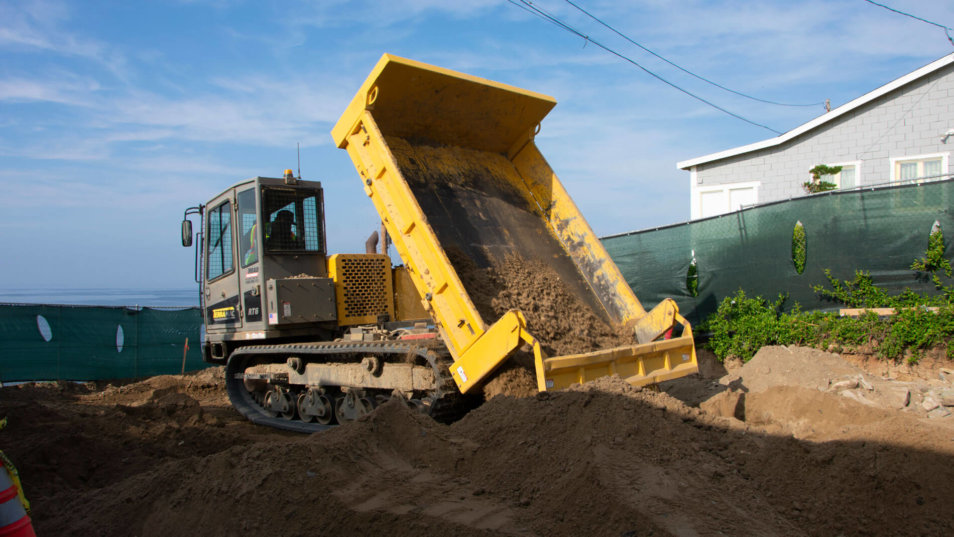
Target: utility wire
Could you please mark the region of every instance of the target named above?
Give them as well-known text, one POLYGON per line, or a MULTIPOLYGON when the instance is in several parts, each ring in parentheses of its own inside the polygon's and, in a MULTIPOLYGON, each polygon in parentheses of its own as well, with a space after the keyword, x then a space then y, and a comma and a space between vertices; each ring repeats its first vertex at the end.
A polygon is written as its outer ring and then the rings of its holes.
POLYGON ((677 90, 707 105, 735 118, 755 126, 765 129, 778 135, 783 133, 765 125, 746 118, 736 113, 730 111, 673 83, 648 69, 632 59, 608 47, 584 34, 538 7, 530 0, 509 0, 507 1, 581 38, 586 42, 591 43, 611 54, 633 65, 656 79, 677 90))
POLYGON ((696 74, 682 67, 651 50, 627 36, 605 22, 570 0, 564 0, 569 4, 598 23, 639 48, 685 73, 700 80, 726 91, 748 99, 767 104, 791 107, 812 107, 825 105, 824 102, 805 104, 798 104, 784 103, 758 98, 732 89, 719 84, 702 76, 696 74))
POLYGON ((869 0, 864 0, 873 5, 878 6, 898 14, 912 18, 931 25, 939 27, 943 29, 949 41, 954 47, 954 38, 952 38, 950 31, 954 31, 954 29, 931 21, 893 8, 883 4, 869 0))

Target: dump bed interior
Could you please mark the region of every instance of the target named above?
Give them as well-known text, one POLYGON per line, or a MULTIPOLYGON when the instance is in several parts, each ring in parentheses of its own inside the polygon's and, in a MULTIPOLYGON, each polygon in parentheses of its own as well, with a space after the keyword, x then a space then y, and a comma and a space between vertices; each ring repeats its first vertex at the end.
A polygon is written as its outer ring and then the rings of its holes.
MULTIPOLYGON (((695 372, 696 363, 691 331, 671 300, 647 314, 533 142, 541 121, 556 103, 548 96, 385 54, 359 91, 331 133, 340 147, 347 149, 413 280, 455 359, 455 380, 463 392, 477 384, 520 346, 527 343, 536 357, 539 389, 559 387, 616 372, 638 385, 695 372), (536 291, 514 288, 502 268, 515 265, 541 267, 557 275, 561 291, 576 308, 582 308, 617 335, 611 348, 582 348, 560 356, 547 356, 548 342, 533 337, 556 312, 540 317, 533 311, 499 311, 501 295, 536 291), (674 326, 678 324, 676 341, 655 341, 674 326)), ((542 307, 551 307, 544 297, 540 297, 542 307)))
POLYGON ((519 188, 522 181, 514 166, 504 155, 449 146, 440 147, 422 144, 413 145, 402 139, 388 137, 388 144, 398 163, 403 174, 469 295, 485 320, 489 320, 489 301, 505 288, 505 282, 479 277, 475 270, 485 269, 491 273, 512 259, 545 263, 558 273, 569 292, 605 323, 614 325, 619 319, 611 318, 564 247, 549 230, 537 207, 523 196, 519 188))

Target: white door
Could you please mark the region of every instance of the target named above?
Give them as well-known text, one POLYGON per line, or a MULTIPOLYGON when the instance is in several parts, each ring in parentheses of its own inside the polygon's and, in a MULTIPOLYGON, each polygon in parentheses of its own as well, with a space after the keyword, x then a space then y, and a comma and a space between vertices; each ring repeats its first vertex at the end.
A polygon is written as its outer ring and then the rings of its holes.
POLYGON ((757 202, 756 191, 754 187, 746 187, 744 188, 734 188, 729 190, 729 210, 734 211, 739 210, 741 207, 753 205, 757 202))
POLYGON ((726 194, 724 190, 714 190, 716 191, 699 192, 700 212, 700 218, 704 218, 721 214, 727 212, 727 205, 726 194))

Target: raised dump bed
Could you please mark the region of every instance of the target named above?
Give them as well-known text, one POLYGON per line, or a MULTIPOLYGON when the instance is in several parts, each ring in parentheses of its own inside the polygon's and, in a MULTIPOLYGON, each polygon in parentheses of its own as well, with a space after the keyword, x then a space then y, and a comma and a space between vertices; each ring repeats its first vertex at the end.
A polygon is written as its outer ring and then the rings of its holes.
POLYGON ((460 390, 466 393, 516 352, 532 352, 539 390, 559 388, 615 373, 637 386, 682 376, 698 371, 691 329, 670 298, 646 312, 534 143, 541 121, 556 103, 552 97, 386 54, 377 64, 331 132, 338 146, 348 151, 427 309, 438 327, 455 361, 451 370, 460 390))

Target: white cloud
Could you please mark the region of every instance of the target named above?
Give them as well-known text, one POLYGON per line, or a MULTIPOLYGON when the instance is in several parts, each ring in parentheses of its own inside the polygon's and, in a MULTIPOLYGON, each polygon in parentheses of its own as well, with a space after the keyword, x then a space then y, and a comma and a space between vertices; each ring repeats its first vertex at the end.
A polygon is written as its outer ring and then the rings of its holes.
POLYGON ((32 0, 1 5, 0 8, 0 47, 9 48, 21 47, 54 53, 63 56, 84 58, 96 62, 118 74, 123 63, 124 59, 104 43, 98 40, 79 36, 61 27, 69 21, 71 14, 71 7, 65 2, 46 0, 32 0))
MULTIPOLYGON (((674 223, 688 217, 688 174, 674 168, 677 161, 767 138, 770 133, 744 124, 671 89, 618 58, 502 0, 451 2, 444 0, 353 1, 333 0, 275 6, 226 0, 179 0, 175 14, 184 18, 217 9, 195 50, 183 50, 160 26, 133 25, 147 34, 134 39, 88 24, 85 4, 54 1, 0 2, 0 93, 1 219, 15 223, 24 210, 50 213, 50 236, 65 244, 81 244, 77 229, 101 229, 151 245, 141 264, 160 265, 184 255, 183 277, 188 279, 191 254, 176 246, 176 221, 185 205, 209 199, 235 181, 255 175, 276 175, 295 160, 295 142, 302 142, 303 173, 326 184, 330 243, 334 250, 359 251, 376 218, 346 154, 332 147, 328 132, 374 62, 386 51, 555 96, 559 105, 545 122, 537 143, 599 234, 674 223), (114 228, 118 212, 123 219, 121 229, 114 228)), ((952 50, 941 31, 854 0, 791 2, 686 1, 653 0, 635 3, 587 0, 580 4, 646 46, 697 73, 744 92, 772 100, 845 102, 952 50)), ((534 0, 536 4, 678 84, 750 118, 784 131, 817 115, 821 110, 771 107, 744 100, 695 80, 622 41, 562 0, 534 0)), ((954 20, 954 3, 924 5, 896 0, 898 7, 940 21, 954 20)), ((112 23, 124 16, 102 7, 112 23)), ((117 267, 128 261, 115 254, 117 267)), ((152 4, 157 13, 169 6, 152 4)))
POLYGON ((356 28, 367 27, 406 27, 409 21, 419 19, 428 12, 443 14, 458 18, 471 17, 496 7, 507 4, 506 0, 477 0, 459 1, 433 0, 394 0, 387 2, 379 2, 375 0, 365 0, 350 2, 339 0, 326 0, 311 4, 309 13, 296 13, 292 21, 296 25, 314 26, 320 28, 351 26, 356 28))
POLYGON ((112 212, 138 212, 146 208, 168 205, 177 206, 190 201, 202 201, 225 188, 227 184, 217 184, 222 176, 244 178, 252 174, 247 170, 201 158, 180 158, 173 155, 150 158, 117 159, 116 165, 101 169, 97 180, 91 180, 85 170, 75 170, 56 167, 24 169, 8 169, 0 172, 0 181, 7 195, 0 197, 0 207, 8 211, 38 210, 44 212, 60 209, 85 209, 88 215, 105 214, 112 212))
POLYGON ((81 77, 69 72, 60 71, 53 75, 48 76, 44 79, 36 78, 13 77, 0 79, 0 101, 24 102, 37 101, 80 106, 87 106, 91 105, 92 94, 101 88, 96 80, 86 77, 81 77))

